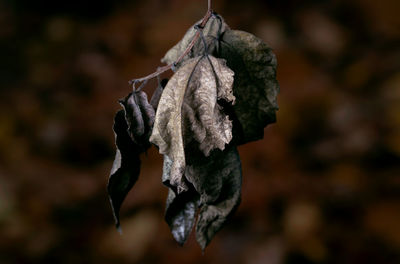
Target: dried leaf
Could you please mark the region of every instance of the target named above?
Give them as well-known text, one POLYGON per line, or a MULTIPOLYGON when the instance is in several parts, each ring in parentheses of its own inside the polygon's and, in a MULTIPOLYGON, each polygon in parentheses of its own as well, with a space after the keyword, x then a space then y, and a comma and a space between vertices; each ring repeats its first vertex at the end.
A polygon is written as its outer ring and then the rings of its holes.
POLYGON ((181 245, 185 243, 193 227, 195 219, 195 214, 197 210, 198 206, 198 195, 191 189, 188 191, 178 195, 173 191, 169 189, 167 200, 167 205, 166 210, 165 219, 171 230, 171 232, 176 241, 181 245))
MULTIPOLYGON (((182 245, 186 240, 189 235, 194 223, 196 209, 200 207, 199 217, 196 226, 196 238, 203 250, 237 207, 240 202, 241 184, 241 165, 238 153, 235 146, 229 146, 224 151, 218 150, 213 150, 208 158, 202 153, 194 148, 187 156, 187 164, 185 172, 185 176, 188 182, 189 191, 178 194, 170 188, 167 200, 166 214, 165 218, 175 239, 182 245)), ((167 179, 170 177, 172 160, 164 155, 163 181, 168 184, 167 179)))
POLYGON ((235 210, 240 203, 241 185, 242 178, 241 169, 241 164, 238 152, 235 146, 229 146, 223 151, 217 150, 213 151, 209 157, 205 157, 201 155, 192 155, 187 160, 188 164, 184 175, 200 195, 200 208, 199 215, 196 226, 196 238, 203 250, 209 243, 215 234, 221 229, 223 225, 235 210))
POLYGON ((187 61, 172 77, 165 88, 160 100, 150 141, 159 147, 160 153, 166 155, 172 159, 173 163, 171 167, 170 184, 177 187, 178 193, 189 189, 183 177, 185 166, 185 146, 193 141, 198 142, 198 147, 207 157, 214 148, 224 149, 225 145, 231 141, 232 136, 231 131, 232 125, 227 115, 223 112, 222 107, 217 104, 217 99, 223 99, 229 102, 234 102, 234 97, 232 93, 233 73, 225 64, 224 60, 217 59, 211 56, 202 56, 187 61))
MULTIPOLYGON (((193 186, 190 186, 190 189, 186 192, 178 194, 174 190, 172 186, 168 186, 170 187, 168 194, 166 205, 165 219, 169 226, 172 234, 176 241, 181 245, 183 245, 187 239, 192 229, 195 219, 195 214, 198 207, 199 196, 194 190, 193 186)), ((168 156, 164 155, 163 178, 164 183, 168 184, 170 176, 172 161, 168 156)))
POLYGON ((128 126, 128 132, 131 138, 137 145, 142 146, 143 150, 151 146, 148 140, 151 133, 152 127, 154 123, 155 113, 154 108, 150 105, 148 101, 147 96, 142 90, 137 92, 133 92, 123 99, 118 102, 124 107, 125 116, 128 126))
POLYGON ((275 113, 278 109, 277 98, 279 87, 276 77, 276 70, 277 62, 274 54, 269 46, 260 39, 249 33, 243 31, 233 30, 228 30, 221 36, 220 49, 216 57, 226 59, 228 65, 235 73, 235 77, 233 91, 236 98, 236 103, 233 107, 234 112, 239 122, 234 122, 235 142, 238 144, 243 144, 247 142, 262 139, 265 126, 276 121, 276 117, 275 113))
POLYGON ((117 150, 115 158, 108 182, 107 188, 117 228, 119 228, 120 223, 119 220, 119 213, 121 205, 126 196, 137 180, 140 172, 140 148, 132 140, 127 131, 128 127, 125 117, 124 111, 120 109, 115 116, 113 129, 115 134, 117 150))
POLYGON ((164 80, 160 81, 157 87, 152 96, 150 101, 150 105, 156 110, 158 106, 159 102, 160 99, 163 91, 165 87, 168 82, 168 79, 162 79, 164 80))
MULTIPOLYGON (((220 16, 216 14, 210 17, 203 29, 203 34, 208 45, 208 53, 212 54, 218 43, 216 40, 222 33, 229 29, 228 25, 226 24, 220 16)), ((194 37, 198 29, 195 29, 195 25, 199 25, 202 21, 198 21, 197 23, 188 29, 184 36, 174 47, 169 50, 161 60, 161 62, 169 64, 176 62, 178 58, 182 55, 194 37)), ((183 59, 177 66, 179 68, 183 62, 187 60, 204 54, 204 46, 201 41, 197 41, 194 45, 190 52, 183 59)))
POLYGON ((121 205, 126 196, 137 180, 140 172, 140 154, 145 151, 150 147, 149 138, 153 126, 155 113, 154 110, 147 100, 147 95, 143 92, 133 92, 120 102, 124 109, 117 112, 114 120, 114 124, 113 128, 115 136, 115 140, 117 149, 115 158, 109 179, 107 188, 116 223, 117 228, 119 228, 119 213, 121 205))
MULTIPOLYGON (((276 115, 275 113, 278 108, 276 98, 279 91, 279 87, 276 77, 276 58, 269 46, 260 39, 249 33, 242 31, 234 30, 230 30, 223 20, 221 16, 217 15, 210 18, 203 31, 203 35, 206 41, 208 48, 208 53, 213 55, 218 58, 222 58, 226 60, 228 65, 235 73, 234 94, 237 99, 237 103, 232 110, 229 105, 225 111, 230 113, 230 117, 233 121, 234 141, 238 145, 263 138, 265 126, 276 121, 276 115)), ((171 63, 175 62, 192 40, 197 30, 192 27, 187 32, 181 41, 168 51, 162 61, 167 63, 171 63)), ((189 54, 185 56, 177 67, 183 65, 188 59, 205 54, 203 41, 198 40, 189 54)))

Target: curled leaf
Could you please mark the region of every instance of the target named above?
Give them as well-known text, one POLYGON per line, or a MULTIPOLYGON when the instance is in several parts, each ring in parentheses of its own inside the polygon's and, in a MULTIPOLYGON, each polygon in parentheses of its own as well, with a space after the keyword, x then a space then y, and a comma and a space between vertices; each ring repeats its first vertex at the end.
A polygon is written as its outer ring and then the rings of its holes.
MULTIPOLYGON (((276 115, 275 113, 278 108, 276 98, 279 91, 279 87, 276 77, 276 58, 270 47, 260 39, 249 33, 242 31, 234 30, 230 30, 220 15, 215 15, 211 17, 202 31, 208 49, 205 53, 203 41, 197 41, 191 50, 177 66, 179 67, 184 64, 188 59, 208 53, 212 54, 216 57, 225 59, 229 68, 235 72, 235 80, 233 89, 237 102, 232 110, 229 105, 225 111, 230 113, 230 117, 233 121, 234 140, 238 145, 263 138, 265 126, 276 121, 276 115)), ((163 62, 170 63, 174 63, 184 51, 196 33, 196 29, 192 27, 187 32, 181 41, 168 51, 162 60, 163 62)))
POLYGON ((159 102, 160 99, 163 91, 165 87, 168 82, 168 79, 164 79, 160 81, 157 87, 152 96, 150 101, 150 105, 156 110, 158 106, 159 102))
POLYGON ((119 218, 119 213, 121 205, 126 196, 137 180, 140 172, 140 154, 145 151, 150 147, 149 138, 154 122, 154 110, 147 100, 147 95, 143 92, 133 92, 124 99, 120 101, 125 109, 118 111, 114 119, 114 123, 113 128, 115 136, 115 141, 117 149, 115 158, 108 182, 107 188, 117 228, 119 228, 120 223, 119 218))
POLYGON ((193 141, 197 142, 199 148, 207 157, 212 149, 218 148, 222 150, 232 139, 232 124, 228 117, 223 111, 222 107, 217 104, 217 99, 223 99, 229 102, 233 102, 235 98, 232 93, 233 73, 225 64, 224 60, 217 59, 211 56, 201 56, 187 61, 172 77, 165 88, 160 100, 150 141, 159 147, 159 152, 169 157, 173 162, 171 166, 170 184, 177 187, 178 193, 189 189, 183 177, 185 168, 185 146, 193 141))
POLYGON ((147 95, 142 91, 135 92, 135 90, 122 100, 119 101, 124 108, 125 118, 128 125, 128 132, 131 138, 137 145, 142 146, 143 150, 151 146, 148 140, 151 133, 152 127, 154 123, 155 113, 154 108, 148 103, 147 95))
MULTIPOLYGON (((224 21, 221 16, 215 14, 211 16, 207 22, 202 30, 208 47, 208 53, 212 54, 216 48, 218 44, 217 40, 222 33, 229 29, 229 27, 224 21)), ((197 23, 188 29, 184 36, 174 47, 169 50, 161 60, 161 62, 169 64, 176 62, 178 58, 182 55, 194 37, 198 29, 195 29, 195 25, 199 25, 202 21, 198 21, 197 23)), ((201 41, 197 41, 189 53, 183 59, 177 66, 179 68, 183 62, 187 60, 204 54, 204 46, 201 41)))
POLYGON ((226 30, 221 38, 219 53, 215 56, 226 59, 228 65, 235 73, 235 77, 233 91, 236 98, 236 103, 233 107, 234 112, 239 122, 234 122, 234 128, 235 134, 240 136, 235 137, 236 144, 243 144, 247 142, 262 139, 265 126, 276 121, 276 116, 275 112, 278 110, 277 97, 279 90, 279 86, 276 77, 276 71, 277 63, 276 58, 270 47, 260 39, 249 33, 243 31, 233 30, 226 30))
POLYGON ((196 238, 203 250, 204 250, 214 236, 222 227, 240 203, 241 185, 242 177, 240 157, 235 146, 230 146, 223 151, 217 150, 213 151, 209 157, 205 157, 201 155, 191 155, 192 159, 188 159, 188 163, 185 175, 188 180, 200 195, 200 209, 198 219, 196 225, 196 238))
MULTIPOLYGON (((229 217, 235 210, 240 202, 241 184, 241 165, 238 153, 235 146, 229 146, 223 151, 216 149, 208 157, 194 148, 187 156, 187 164, 185 172, 185 176, 188 182, 189 191, 177 194, 171 187, 168 194, 165 218, 170 227, 172 233, 177 242, 182 245, 185 242, 191 231, 195 220, 195 213, 200 206, 198 219, 196 226, 196 238, 203 250, 212 239, 216 232, 218 232, 229 217)), ((172 160, 165 156, 164 157, 163 180, 168 179, 171 171, 172 160)))
MULTIPOLYGON (((172 234, 176 241, 181 245, 183 245, 187 239, 191 231, 194 224, 195 218, 195 214, 197 210, 198 206, 199 195, 195 192, 193 186, 190 186, 190 189, 186 192, 178 194, 174 191, 172 186, 168 186, 170 187, 168 194, 166 205, 165 219, 169 226, 172 234)), ((169 179, 170 175, 170 171, 172 164, 172 160, 168 156, 164 155, 163 178, 164 179, 169 179)), ((167 180, 163 182, 168 184, 167 180)))
POLYGON ((137 180, 140 172, 140 159, 139 157, 140 151, 137 145, 132 140, 127 131, 128 127, 125 118, 124 110, 119 110, 115 116, 113 129, 115 134, 115 140, 117 148, 115 159, 111 171, 107 187, 108 193, 114 216, 117 228, 120 226, 119 213, 121 205, 126 196, 137 180))

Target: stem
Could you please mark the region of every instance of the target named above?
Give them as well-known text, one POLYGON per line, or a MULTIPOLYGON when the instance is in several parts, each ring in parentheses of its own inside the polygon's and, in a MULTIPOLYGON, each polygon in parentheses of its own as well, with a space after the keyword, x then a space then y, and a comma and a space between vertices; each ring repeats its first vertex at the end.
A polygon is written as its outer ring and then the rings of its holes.
MULTIPOLYGON (((144 77, 130 80, 128 84, 133 85, 133 88, 136 89, 135 86, 136 83, 143 82, 156 77, 165 72, 171 69, 177 64, 182 61, 182 60, 190 51, 198 40, 200 36, 200 28, 196 33, 191 42, 185 50, 178 58, 175 62, 165 66, 161 67, 158 68, 157 71, 144 77)), ((202 28, 205 26, 212 14, 211 5, 211 0, 208 0, 208 8, 207 12, 203 18, 201 23, 200 26, 202 28)))

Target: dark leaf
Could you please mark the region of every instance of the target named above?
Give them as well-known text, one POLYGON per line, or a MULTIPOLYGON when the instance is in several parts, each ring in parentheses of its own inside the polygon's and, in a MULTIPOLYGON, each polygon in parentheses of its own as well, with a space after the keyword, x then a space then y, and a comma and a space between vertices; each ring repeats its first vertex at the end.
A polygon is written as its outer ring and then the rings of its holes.
POLYGON ((151 133, 154 122, 155 114, 154 108, 150 105, 148 101, 147 96, 142 90, 137 92, 132 92, 126 97, 122 100, 120 100, 120 103, 123 107, 125 111, 125 118, 127 122, 128 126, 128 131, 130 136, 135 143, 145 149, 150 146, 148 139, 151 133))
POLYGON ((241 185, 242 178, 240 157, 235 146, 229 146, 223 151, 217 150, 213 151, 209 157, 205 157, 201 155, 192 155, 188 162, 185 173, 185 177, 194 187, 200 195, 200 209, 196 227, 196 238, 203 250, 209 243, 215 234, 218 232, 240 203, 241 185))
POLYGON ((125 118, 124 110, 119 110, 115 116, 113 129, 115 134, 117 150, 115 158, 109 179, 107 188, 116 223, 118 229, 120 224, 119 219, 119 212, 122 203, 129 191, 133 186, 137 179, 140 171, 140 149, 132 140, 127 131, 128 127, 125 118))
POLYGON ((279 90, 279 86, 276 77, 276 70, 277 62, 274 54, 267 44, 260 39, 249 33, 236 30, 227 30, 222 36, 220 44, 220 52, 215 56, 226 59, 228 65, 235 73, 233 92, 236 98, 236 103, 233 107, 234 112, 239 122, 234 122, 234 140, 236 144, 243 144, 247 142, 262 139, 265 126, 276 121, 276 116, 275 112, 278 110, 277 97, 279 90))
POLYGON ((192 229, 195 219, 195 214, 197 210, 198 206, 199 195, 194 190, 193 186, 190 186, 188 191, 178 194, 174 189, 174 187, 168 184, 170 175, 170 171, 172 164, 172 160, 168 158, 168 156, 164 155, 163 177, 163 181, 166 185, 170 187, 168 194, 166 205, 165 219, 169 226, 172 234, 176 241, 181 245, 183 245, 187 239, 192 229))
POLYGON ((156 110, 158 106, 159 102, 160 99, 163 91, 168 82, 168 79, 163 79, 158 85, 152 96, 150 101, 150 105, 156 110))
POLYGON ((219 150, 215 150, 207 157, 197 149, 190 146, 191 151, 187 150, 187 164, 185 172, 185 178, 187 179, 188 191, 177 193, 173 186, 169 184, 172 162, 173 161, 164 155, 163 182, 170 187, 167 200, 165 219, 169 225, 172 233, 177 242, 182 245, 185 242, 191 231, 195 220, 195 213, 200 206, 200 210, 196 227, 196 239, 204 251, 204 249, 234 211, 240 202, 241 184, 241 165, 238 153, 235 146, 229 146, 223 151, 219 150))
POLYGON ((133 92, 119 102, 124 106, 124 110, 119 110, 115 116, 113 130, 114 130, 116 146, 117 147, 116 154, 112 169, 110 175, 107 188, 116 223, 117 228, 119 228, 119 213, 121 205, 126 196, 137 180, 140 172, 140 154, 145 151, 150 147, 149 138, 153 126, 155 113, 154 110, 147 100, 147 95, 143 92, 133 92))

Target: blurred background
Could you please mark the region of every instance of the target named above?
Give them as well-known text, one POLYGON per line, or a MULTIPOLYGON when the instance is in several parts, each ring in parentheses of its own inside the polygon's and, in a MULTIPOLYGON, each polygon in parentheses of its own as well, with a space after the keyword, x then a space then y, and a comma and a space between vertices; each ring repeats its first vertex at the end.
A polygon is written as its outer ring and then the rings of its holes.
MULTIPOLYGON (((265 128, 265 139, 239 147, 243 165, 242 203, 233 218, 216 236, 203 255, 193 235, 182 248, 174 241, 163 218, 167 189, 161 183, 162 158, 154 147, 144 156, 141 176, 122 207, 122 237, 115 229, 106 191, 106 185, 115 151, 112 127, 114 113, 120 108, 117 100, 129 93, 128 80, 146 75, 161 65, 159 60, 169 48, 179 40, 190 26, 204 15, 207 5, 205 0, 92 1, 2 0, 0 6, 0 264, 47 263, 244 263, 248 264, 365 263, 400 263, 400 18, 400 4, 398 0, 339 0, 335 1, 289 0, 214 0, 213 9, 224 17, 230 27, 254 33, 274 49, 278 59, 278 79, 280 83, 278 122, 265 128)), ((152 80, 145 89, 150 95, 157 84, 152 80)))

